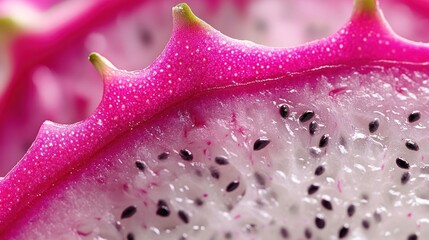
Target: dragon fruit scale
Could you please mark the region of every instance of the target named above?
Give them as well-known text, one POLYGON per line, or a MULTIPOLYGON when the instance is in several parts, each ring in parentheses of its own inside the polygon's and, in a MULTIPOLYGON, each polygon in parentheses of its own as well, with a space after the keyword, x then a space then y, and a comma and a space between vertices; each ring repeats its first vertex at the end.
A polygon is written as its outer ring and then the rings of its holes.
POLYGON ((46 121, 25 156, 0 182, 0 239, 346 239, 425 239, 429 237, 428 148, 429 48, 427 44, 411 42, 396 35, 386 23, 376 0, 356 0, 351 19, 332 36, 291 48, 274 48, 229 38, 195 16, 186 3, 173 7, 173 33, 163 52, 146 69, 135 71, 121 70, 99 54, 91 53, 89 59, 103 78, 104 90, 102 100, 95 111, 85 120, 69 125, 46 121))

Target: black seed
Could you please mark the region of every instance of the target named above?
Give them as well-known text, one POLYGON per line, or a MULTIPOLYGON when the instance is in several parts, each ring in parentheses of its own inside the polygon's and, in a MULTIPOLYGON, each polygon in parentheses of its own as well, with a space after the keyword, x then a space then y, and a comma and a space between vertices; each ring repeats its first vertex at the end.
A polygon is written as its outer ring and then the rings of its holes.
POLYGON ((352 217, 354 214, 356 210, 356 207, 352 204, 348 206, 347 211, 347 215, 350 217, 352 217))
POLYGON ((328 210, 332 210, 333 209, 332 202, 331 204, 330 200, 326 199, 322 199, 321 201, 321 205, 326 209, 328 210))
POLYGON ((198 177, 202 177, 203 175, 200 169, 196 169, 195 172, 195 173, 198 177))
POLYGON ((160 154, 159 153, 158 158, 160 160, 166 160, 169 156, 169 152, 164 152, 160 154))
POLYGON ((230 232, 226 232, 224 236, 225 236, 226 239, 232 239, 232 233, 230 232))
POLYGON ((266 138, 262 137, 264 138, 260 138, 256 140, 253 147, 254 151, 258 151, 266 147, 270 142, 270 140, 266 138))
POLYGON ((310 110, 305 111, 299 118, 300 123, 301 122, 305 122, 309 120, 315 115, 314 111, 310 110))
POLYGON ((408 141, 407 139, 405 145, 409 150, 418 151, 419 149, 419 147, 417 143, 413 141, 408 139, 408 141))
POLYGON ((157 215, 163 217, 168 217, 170 214, 169 208, 166 206, 161 206, 160 208, 159 206, 156 212, 157 215))
POLYGON ((145 163, 141 161, 137 160, 135 163, 135 165, 139 170, 144 171, 146 167, 145 163))
POLYGON ((318 125, 316 121, 312 121, 309 125, 309 131, 310 135, 314 135, 318 128, 318 125))
POLYGON ((168 217, 170 215, 170 211, 167 204, 164 200, 159 200, 157 206, 158 204, 158 210, 157 208, 156 214, 162 217, 168 217))
POLYGON ((346 237, 349 231, 349 229, 348 225, 344 225, 339 231, 338 236, 340 239, 346 237))
POLYGON ((326 147, 329 141, 329 134, 326 134, 322 135, 322 136, 319 142, 319 147, 321 148, 326 147))
POLYGON ((218 179, 220 178, 220 173, 216 168, 212 167, 210 169, 210 173, 213 178, 218 179))
POLYGON ((253 223, 249 224, 248 224, 245 226, 246 232, 250 233, 254 232, 252 233, 256 232, 256 225, 253 223))
POLYGON ((284 118, 287 118, 289 114, 289 107, 285 104, 281 104, 279 108, 280 115, 284 118))
POLYGON ((158 155, 158 160, 164 160, 168 159, 168 158, 170 154, 169 152, 164 152, 158 155))
POLYGON ((312 237, 312 233, 310 229, 308 228, 306 228, 304 232, 304 234, 307 239, 311 239, 312 237))
POLYGON ((201 198, 196 198, 194 201, 194 203, 198 206, 202 206, 204 204, 203 200, 199 199, 201 198))
POLYGON ((225 165, 229 164, 229 162, 226 157, 220 156, 216 157, 215 158, 215 162, 219 165, 225 165))
POLYGON ((188 216, 184 211, 180 210, 179 209, 178 214, 179 218, 186 224, 189 223, 189 218, 188 216))
POLYGON ((316 216, 315 220, 315 224, 317 228, 322 229, 325 227, 326 223, 323 217, 324 216, 319 215, 317 216, 316 216))
POLYGON ((342 136, 341 136, 339 140, 339 144, 345 148, 346 148, 347 143, 345 138, 342 136))
POLYGON ((362 220, 362 225, 365 229, 369 229, 370 225, 369 221, 367 220, 362 220))
POLYGON ((362 200, 365 200, 363 201, 368 202, 369 201, 369 197, 368 194, 364 193, 361 195, 362 200))
POLYGON ((289 237, 289 233, 287 229, 285 227, 281 227, 280 230, 280 234, 283 239, 287 239, 289 237))
POLYGON ((408 117, 408 121, 411 123, 418 121, 420 119, 421 115, 419 111, 413 111, 408 117))
POLYGON ((226 188, 227 193, 228 192, 231 192, 235 190, 239 185, 239 181, 235 180, 236 181, 232 181, 231 184, 230 182, 226 188))
POLYGON ((132 217, 137 211, 137 208, 134 206, 130 206, 126 208, 123 211, 121 215, 121 219, 128 218, 132 217))
POLYGON ((134 240, 135 238, 133 233, 128 233, 127 236, 127 240, 134 240))
POLYGON ((260 186, 265 187, 266 181, 265 182, 265 177, 261 174, 257 172, 256 171, 254 175, 256 180, 256 181, 260 186))
POLYGON ((405 169, 409 169, 410 167, 409 163, 404 159, 400 157, 399 156, 396 160, 396 163, 399 168, 405 169))
POLYGON ((409 181, 411 176, 409 172, 404 172, 401 177, 401 183, 404 185, 409 181))
POLYGON ((408 236, 407 240, 417 240, 418 238, 419 237, 415 234, 412 234, 408 236))
POLYGON ((193 159, 193 155, 191 151, 187 149, 184 149, 180 150, 179 154, 182 159, 186 161, 192 161, 193 159))
POLYGON ((377 131, 379 127, 379 120, 376 118, 370 122, 369 125, 369 129, 370 133, 373 133, 377 131))
POLYGON ((307 191, 309 196, 310 195, 311 195, 315 193, 319 190, 320 186, 321 185, 316 184, 312 184, 308 187, 307 191))
POLYGON ((321 175, 325 172, 325 168, 321 165, 319 166, 315 169, 315 173, 313 173, 317 176, 320 176, 321 175))
POLYGON ((187 240, 186 236, 182 235, 178 240, 187 240))
POLYGON ((382 218, 381 214, 377 211, 375 211, 373 215, 376 222, 381 222, 382 218))

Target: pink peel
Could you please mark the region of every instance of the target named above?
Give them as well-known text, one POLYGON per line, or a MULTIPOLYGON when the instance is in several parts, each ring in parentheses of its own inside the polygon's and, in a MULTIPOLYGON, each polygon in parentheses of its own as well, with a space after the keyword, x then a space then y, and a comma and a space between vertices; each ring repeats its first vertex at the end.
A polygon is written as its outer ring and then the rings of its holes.
POLYGON ((355 11, 348 24, 330 37, 298 47, 287 49, 269 48, 243 41, 234 40, 221 34, 194 16, 186 4, 177 5, 173 10, 174 27, 172 36, 164 51, 152 65, 141 71, 130 72, 116 69, 101 57, 95 54, 90 55, 90 60, 101 74, 104 81, 104 93, 102 101, 94 113, 84 121, 70 125, 60 125, 48 121, 43 124, 35 141, 18 165, 1 181, 0 188, 0 232, 7 227, 37 198, 63 178, 87 164, 95 154, 117 138, 172 106, 201 93, 212 89, 232 87, 266 81, 274 81, 278 78, 337 65, 360 63, 399 61, 427 65, 429 61, 429 48, 424 44, 412 43, 396 36, 387 25, 378 7, 369 11, 359 6, 377 6, 375 1, 356 1, 355 11), (384 46, 389 46, 389 52, 385 50, 384 46))

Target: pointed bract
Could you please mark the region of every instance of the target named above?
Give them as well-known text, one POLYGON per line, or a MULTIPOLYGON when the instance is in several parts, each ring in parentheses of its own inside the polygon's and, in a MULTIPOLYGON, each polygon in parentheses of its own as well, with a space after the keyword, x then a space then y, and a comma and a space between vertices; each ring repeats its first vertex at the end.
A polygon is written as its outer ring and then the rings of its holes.
POLYGON ((111 73, 118 70, 109 60, 97 53, 91 53, 89 56, 89 60, 94 66, 99 73, 103 78, 104 80, 107 75, 109 75, 114 73, 111 73))

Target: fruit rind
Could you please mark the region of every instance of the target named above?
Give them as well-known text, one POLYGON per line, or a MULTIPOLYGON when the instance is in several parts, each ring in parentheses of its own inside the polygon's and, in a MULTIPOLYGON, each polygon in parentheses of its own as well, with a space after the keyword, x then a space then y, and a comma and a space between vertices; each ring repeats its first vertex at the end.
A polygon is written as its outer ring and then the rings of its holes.
POLYGON ((94 52, 89 55, 89 60, 94 66, 99 73, 103 78, 110 73, 114 71, 118 71, 118 69, 108 60, 104 57, 97 53, 94 52))
POLYGON ((355 0, 354 7, 356 13, 360 13, 375 14, 378 10, 378 2, 375 0, 355 0))

